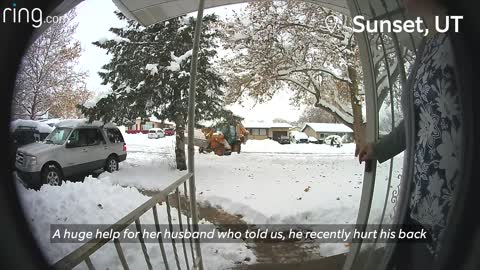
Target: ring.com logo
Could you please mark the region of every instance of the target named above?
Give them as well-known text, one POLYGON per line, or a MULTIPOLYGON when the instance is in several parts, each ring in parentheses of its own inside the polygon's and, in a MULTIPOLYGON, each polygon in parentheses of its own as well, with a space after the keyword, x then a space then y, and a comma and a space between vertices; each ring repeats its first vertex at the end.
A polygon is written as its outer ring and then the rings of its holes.
POLYGON ((10 7, 8 7, 3 10, 1 10, 0 15, 1 16, 0 21, 3 23, 26 23, 30 24, 35 28, 39 28, 45 23, 50 24, 55 23, 59 23, 62 21, 62 17, 58 16, 48 16, 44 18, 43 12, 40 8, 36 8, 30 9, 17 7, 17 3, 13 2, 10 7))

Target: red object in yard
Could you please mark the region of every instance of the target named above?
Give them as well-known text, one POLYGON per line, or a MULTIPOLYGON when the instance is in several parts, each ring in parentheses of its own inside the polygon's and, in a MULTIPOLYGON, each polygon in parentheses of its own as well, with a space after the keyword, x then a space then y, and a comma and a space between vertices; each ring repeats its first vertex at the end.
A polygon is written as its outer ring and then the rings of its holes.
POLYGON ((168 129, 164 129, 164 135, 167 136, 171 136, 175 135, 175 130, 170 128, 166 128, 168 129))

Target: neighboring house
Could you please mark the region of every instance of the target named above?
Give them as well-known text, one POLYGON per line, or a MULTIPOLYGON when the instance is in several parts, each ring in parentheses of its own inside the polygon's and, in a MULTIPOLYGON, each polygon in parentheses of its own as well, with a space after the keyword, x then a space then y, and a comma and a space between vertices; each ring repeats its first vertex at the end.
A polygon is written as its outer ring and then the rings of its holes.
POLYGON ((347 126, 343 124, 333 123, 306 123, 301 130, 302 132, 306 133, 309 137, 314 137, 322 143, 325 138, 331 135, 337 135, 343 138, 343 142, 349 142, 353 141, 353 130, 347 126))
POLYGON ((260 140, 265 139, 269 139, 278 140, 282 136, 288 136, 289 130, 292 126, 287 123, 281 123, 259 122, 247 122, 243 125, 249 132, 248 139, 260 140))
POLYGON ((156 118, 156 117, 152 116, 152 117, 145 119, 143 119, 139 117, 135 120, 135 124, 128 126, 127 134, 128 133, 147 133, 149 129, 154 128, 175 128, 175 124, 174 123, 167 120, 163 121, 156 118))
POLYGON ((293 126, 289 129, 288 136, 291 138, 293 134, 293 133, 297 132, 301 132, 301 127, 295 126, 293 126))
POLYGON ((290 132, 294 131, 298 131, 301 132, 301 127, 296 126, 292 126, 289 130, 290 132))

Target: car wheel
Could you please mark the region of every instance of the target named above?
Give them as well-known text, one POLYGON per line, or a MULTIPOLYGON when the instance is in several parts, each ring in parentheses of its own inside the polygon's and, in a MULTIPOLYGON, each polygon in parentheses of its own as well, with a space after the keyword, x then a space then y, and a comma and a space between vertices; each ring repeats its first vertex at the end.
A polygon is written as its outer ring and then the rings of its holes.
POLYGON ((111 173, 118 170, 118 168, 119 168, 117 159, 113 156, 111 156, 107 159, 106 166, 105 170, 111 173))
POLYGON ((49 166, 43 170, 42 175, 42 183, 54 186, 59 186, 61 185, 63 180, 63 176, 61 170, 56 166, 52 164, 51 165, 47 165, 49 166))

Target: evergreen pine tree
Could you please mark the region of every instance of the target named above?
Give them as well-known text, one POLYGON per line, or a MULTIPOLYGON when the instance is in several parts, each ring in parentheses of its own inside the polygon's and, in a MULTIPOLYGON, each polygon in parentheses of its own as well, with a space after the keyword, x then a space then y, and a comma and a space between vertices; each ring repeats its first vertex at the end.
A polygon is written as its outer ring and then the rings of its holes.
MULTIPOLYGON (((153 115, 160 120, 168 119, 176 123, 176 144, 175 148, 177 169, 186 170, 184 133, 187 119, 187 114, 191 56, 193 44, 193 36, 196 20, 191 17, 180 17, 146 27, 126 18, 123 14, 117 12, 117 16, 122 20, 127 21, 126 27, 118 28, 113 28, 109 30, 117 36, 111 39, 97 41, 93 44, 107 51, 112 57, 110 62, 103 66, 103 70, 99 74, 103 80, 103 84, 111 86, 111 92, 91 107, 81 107, 83 113, 92 120, 112 121, 118 124, 130 123, 138 117, 149 117, 153 115)), ((215 15, 204 16, 198 61, 198 69, 196 95, 196 120, 209 120, 217 118, 223 111, 223 89, 224 81, 214 66, 213 62, 216 55, 216 40, 220 33, 215 27, 218 19, 215 15)))

